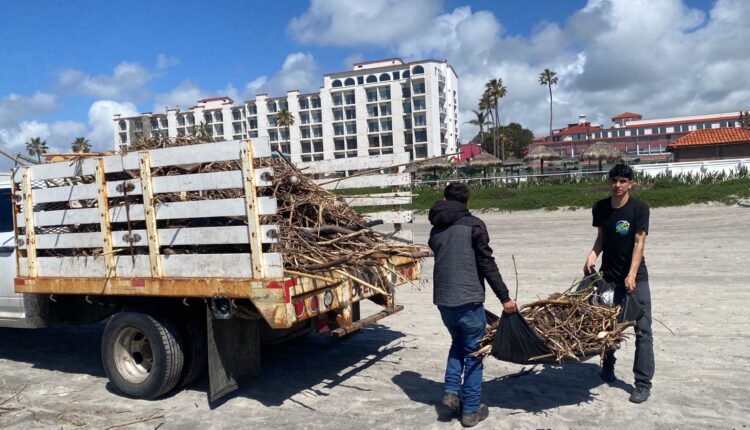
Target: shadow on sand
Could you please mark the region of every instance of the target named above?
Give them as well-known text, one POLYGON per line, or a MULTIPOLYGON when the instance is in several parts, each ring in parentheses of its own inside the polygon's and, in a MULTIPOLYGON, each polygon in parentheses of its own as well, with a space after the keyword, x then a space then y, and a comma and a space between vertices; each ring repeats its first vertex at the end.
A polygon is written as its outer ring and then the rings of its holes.
MULTIPOLYGON (((339 385, 357 389, 355 385, 346 385, 350 378, 378 362, 387 361, 390 355, 404 348, 397 340, 405 336, 400 332, 391 330, 381 325, 375 324, 344 340, 335 340, 325 335, 310 335, 278 345, 263 345, 261 375, 243 380, 240 389, 211 405, 216 408, 232 398, 245 397, 254 399, 267 406, 279 406, 295 394, 306 391, 311 395, 326 396, 328 390, 339 385)), ((67 326, 39 329, 18 329, 0 328, 0 359, 29 363, 36 368, 75 374, 83 374, 106 378, 100 359, 100 343, 105 324, 101 323, 84 326, 67 326)), ((208 392, 208 379, 205 374, 188 388, 208 392)), ((179 388, 161 398, 167 398, 179 393, 179 388)), ((111 392, 116 393, 108 384, 107 389, 111 392)))
MULTIPOLYGON (((483 382, 482 390, 482 402, 490 407, 494 407, 537 414, 556 407, 583 404, 593 401, 596 395, 590 390, 605 383, 598 375, 599 365, 591 363, 567 363, 563 366, 539 365, 532 371, 524 371, 483 382)), ((405 371, 393 377, 393 382, 397 385, 414 401, 435 406, 438 420, 445 421, 453 418, 440 405, 442 394, 442 381, 435 381, 423 378, 418 372, 405 371)), ((623 381, 617 380, 609 386, 629 391, 633 388, 623 381)))

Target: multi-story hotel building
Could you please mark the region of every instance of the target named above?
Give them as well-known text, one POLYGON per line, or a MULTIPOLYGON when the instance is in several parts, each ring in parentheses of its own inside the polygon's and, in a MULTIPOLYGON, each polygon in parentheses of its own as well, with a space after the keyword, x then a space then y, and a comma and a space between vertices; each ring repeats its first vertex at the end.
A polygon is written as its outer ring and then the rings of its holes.
POLYGON ((238 106, 230 97, 218 97, 201 100, 189 109, 168 108, 166 113, 147 113, 134 117, 114 116, 114 141, 116 150, 124 149, 138 138, 191 135, 205 124, 215 140, 225 140, 268 137, 273 147, 291 156, 292 161, 299 162, 409 152, 414 160, 455 152, 459 136, 458 111, 458 75, 445 60, 425 60, 406 63, 397 57, 383 60, 358 63, 349 71, 325 74, 320 92, 302 94, 296 90, 288 91, 285 97, 272 97, 262 93, 238 106), (286 127, 279 124, 277 113, 287 109, 294 117, 294 125, 286 127))
POLYGON ((595 142, 607 142, 629 155, 643 157, 666 157, 668 145, 691 132, 697 130, 731 127, 739 127, 740 112, 723 113, 656 119, 644 119, 637 113, 626 112, 613 117, 611 126, 607 127, 589 122, 584 115, 580 115, 578 123, 569 124, 565 128, 554 130, 551 137, 543 137, 535 139, 534 144, 547 146, 564 156, 574 157, 579 155, 595 142))

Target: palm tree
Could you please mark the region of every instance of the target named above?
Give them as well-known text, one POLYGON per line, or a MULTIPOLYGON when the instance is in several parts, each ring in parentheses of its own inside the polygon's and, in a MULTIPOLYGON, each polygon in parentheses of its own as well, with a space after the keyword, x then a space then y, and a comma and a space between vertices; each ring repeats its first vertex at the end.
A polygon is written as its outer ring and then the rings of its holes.
POLYGON ((83 137, 77 137, 71 145, 71 151, 78 153, 89 153, 91 150, 91 146, 89 141, 83 137))
POLYGON ((557 84, 558 80, 555 72, 547 68, 545 68, 543 72, 539 74, 539 81, 540 85, 547 85, 549 90, 550 110, 549 133, 549 138, 552 139, 552 120, 553 116, 552 95, 552 86, 557 84))
POLYGON ((33 156, 36 155, 39 163, 41 163, 41 155, 47 153, 48 149, 47 142, 38 137, 34 137, 36 138, 31 138, 29 142, 26 142, 26 149, 29 155, 33 156))
MULTIPOLYGON (((493 130, 493 141, 496 146, 497 144, 497 140, 496 131, 499 125, 499 100, 507 95, 507 89, 504 85, 502 79, 498 78, 499 79, 492 79, 485 84, 485 93, 489 98, 495 110, 494 121, 495 130, 493 130)), ((505 145, 502 141, 500 156, 501 160, 505 160, 505 145)))
POLYGON ((287 144, 285 148, 281 148, 282 154, 286 148, 287 154, 289 152, 290 140, 290 127, 295 124, 295 119, 293 114, 287 109, 282 109, 277 113, 276 117, 278 125, 286 128, 287 144))
POLYGON ((206 123, 202 121, 194 128, 193 134, 196 140, 200 142, 213 142, 212 129, 206 123))
MULTIPOLYGON (((494 122, 494 115, 492 109, 492 102, 488 94, 485 92, 480 99, 478 107, 480 111, 485 112, 485 118, 488 119, 490 124, 494 122)), ((493 155, 497 156, 497 148, 495 144, 493 147, 493 155)), ((493 138, 493 145, 495 142, 493 138)))
POLYGON ((472 110, 476 117, 476 119, 471 120, 466 123, 480 127, 479 128, 480 147, 483 141, 483 133, 484 127, 487 122, 487 115, 484 111, 480 110, 472 110))

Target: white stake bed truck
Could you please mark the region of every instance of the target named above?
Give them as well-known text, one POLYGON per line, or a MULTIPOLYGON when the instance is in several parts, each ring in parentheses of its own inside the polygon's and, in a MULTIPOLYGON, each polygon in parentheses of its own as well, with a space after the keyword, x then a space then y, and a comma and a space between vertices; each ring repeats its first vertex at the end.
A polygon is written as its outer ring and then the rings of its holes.
POLYGON ((276 199, 258 196, 258 188, 273 185, 273 169, 256 167, 254 160, 272 155, 267 140, 221 142, 158 149, 23 167, 0 178, 0 327, 39 328, 59 324, 90 324, 108 320, 101 344, 102 364, 111 383, 120 393, 133 398, 152 399, 192 382, 208 367, 210 402, 236 389, 240 378, 260 372, 261 341, 276 341, 314 330, 343 336, 402 309, 394 300, 394 288, 405 279, 418 279, 420 263, 414 258, 394 257, 381 260, 393 273, 387 291, 372 289, 336 272, 326 273, 322 280, 284 275, 282 255, 263 251, 279 237, 276 225, 261 225, 261 216, 276 213, 276 199), (157 203, 158 194, 204 192, 225 189, 244 189, 244 197, 157 203), (241 170, 159 176, 160 167, 201 165, 236 159, 241 170), (243 221, 229 226, 174 227, 180 220, 217 217, 243 221), (382 311, 360 320, 358 303, 366 298, 384 307, 382 311), (167 249, 222 249, 229 244, 241 252, 220 253, 167 252, 167 249))

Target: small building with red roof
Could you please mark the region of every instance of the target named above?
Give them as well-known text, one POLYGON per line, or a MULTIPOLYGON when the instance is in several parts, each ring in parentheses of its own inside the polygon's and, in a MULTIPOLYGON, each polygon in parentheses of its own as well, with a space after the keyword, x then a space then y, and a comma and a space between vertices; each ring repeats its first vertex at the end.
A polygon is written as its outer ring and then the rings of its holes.
POLYGON ((750 130, 742 128, 714 128, 693 131, 673 142, 666 148, 673 153, 675 162, 720 159, 729 159, 750 157, 750 130))

